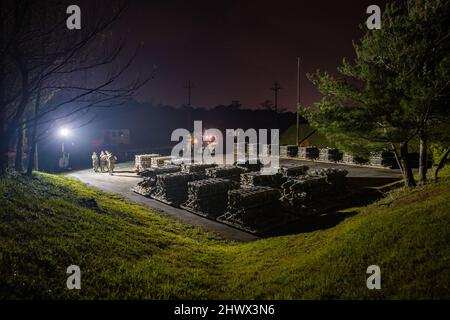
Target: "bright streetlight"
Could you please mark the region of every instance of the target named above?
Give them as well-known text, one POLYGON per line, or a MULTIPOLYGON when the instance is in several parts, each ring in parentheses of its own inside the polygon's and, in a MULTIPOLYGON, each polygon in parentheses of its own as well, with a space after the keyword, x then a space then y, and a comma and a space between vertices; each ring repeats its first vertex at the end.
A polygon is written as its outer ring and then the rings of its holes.
POLYGON ((62 141, 62 156, 59 161, 59 166, 62 168, 67 168, 69 165, 69 159, 70 155, 69 154, 65 152, 65 145, 64 147, 65 138, 67 138, 70 134, 70 130, 67 128, 61 128, 59 131, 59 135, 63 138, 62 141))
POLYGON ((61 128, 59 132, 59 133, 62 137, 66 137, 69 136, 70 132, 70 130, 66 128, 61 128))

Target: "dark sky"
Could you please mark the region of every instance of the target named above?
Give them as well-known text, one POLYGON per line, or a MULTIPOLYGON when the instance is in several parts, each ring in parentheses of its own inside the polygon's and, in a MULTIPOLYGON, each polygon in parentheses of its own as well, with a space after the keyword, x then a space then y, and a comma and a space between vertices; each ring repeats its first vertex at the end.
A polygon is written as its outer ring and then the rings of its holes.
POLYGON ((228 104, 233 100, 240 100, 245 107, 257 106, 266 99, 273 99, 273 93, 270 89, 274 80, 278 80, 283 89, 279 91, 279 106, 294 111, 296 98, 296 57, 301 56, 301 103, 309 106, 319 99, 319 95, 306 77, 306 73, 319 69, 333 72, 344 57, 353 57, 352 40, 359 39, 362 33, 358 26, 367 20, 366 8, 373 3, 384 9, 385 1, 369 0, 257 1, 239 0, 213 1, 149 0, 143 1, 133 0, 130 8, 118 26, 119 33, 128 34, 128 44, 144 41, 145 45, 138 62, 140 71, 151 71, 153 64, 158 66, 157 78, 145 87, 138 96, 139 100, 178 106, 186 103, 186 89, 182 88, 189 78, 197 86, 192 92, 192 105, 200 107, 209 107, 221 104, 228 104))

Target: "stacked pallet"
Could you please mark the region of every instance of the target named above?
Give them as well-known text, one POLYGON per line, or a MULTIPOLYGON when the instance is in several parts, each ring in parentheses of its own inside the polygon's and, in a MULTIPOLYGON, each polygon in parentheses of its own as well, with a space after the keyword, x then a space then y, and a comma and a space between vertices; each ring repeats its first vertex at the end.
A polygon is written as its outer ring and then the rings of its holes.
POLYGON ((250 188, 258 186, 266 186, 276 188, 280 188, 281 184, 285 182, 285 178, 280 173, 272 174, 261 174, 261 172, 252 172, 246 173, 241 174, 241 188, 250 188))
POLYGON ((139 172, 146 169, 151 167, 151 159, 155 157, 159 157, 161 155, 159 154, 144 154, 140 155, 136 155, 135 158, 135 171, 139 172))
POLYGON ((231 182, 230 180, 213 178, 196 181, 188 182, 188 193, 187 200, 182 207, 195 213, 206 217, 214 219, 225 213, 227 208, 228 192, 230 190, 231 182))
POLYGON ((323 208, 332 204, 334 199, 338 197, 344 189, 344 179, 348 172, 345 170, 330 168, 328 169, 322 169, 311 171, 305 176, 299 179, 290 179, 281 186, 281 201, 288 210, 302 216, 306 216, 316 214, 319 208, 323 208))
POLYGON ((156 185, 156 178, 154 177, 149 177, 145 178, 141 181, 134 187, 131 190, 141 195, 148 197, 152 195, 154 193, 156 185))
POLYGON ((299 158, 308 159, 317 159, 319 156, 319 149, 315 147, 311 147, 307 146, 309 147, 300 147, 298 152, 298 156, 299 158))
POLYGON ((218 167, 217 166, 216 164, 195 163, 193 164, 186 163, 181 165, 181 170, 182 172, 191 173, 203 173, 207 170, 206 169, 218 167))
POLYGON ((291 166, 285 166, 280 168, 279 171, 280 174, 285 177, 296 177, 304 175, 308 171, 309 167, 305 165, 293 165, 291 166))
POLYGON ((248 172, 259 171, 260 171, 262 167, 262 163, 258 160, 251 160, 251 159, 241 163, 236 163, 235 165, 244 169, 248 172))
POLYGON ((189 173, 178 172, 174 173, 170 173, 158 175, 156 177, 155 191, 152 195, 152 197, 160 201, 167 203, 171 205, 177 206, 183 203, 187 200, 187 196, 188 182, 203 179, 205 176, 201 174, 193 173, 189 173))
POLYGON ((283 157, 297 157, 299 149, 298 146, 294 145, 289 145, 285 146, 280 146, 280 156, 283 157))
POLYGON ((340 187, 344 184, 348 171, 344 169, 328 168, 324 168, 320 169, 312 170, 307 175, 313 177, 317 176, 326 177, 328 183, 332 185, 336 188, 340 187))
POLYGON ((155 157, 151 158, 151 167, 160 167, 164 166, 165 161, 172 160, 172 157, 170 156, 158 156, 160 157, 155 157))
POLYGON ((238 181, 240 180, 240 175, 245 172, 246 172, 246 169, 241 167, 235 166, 218 166, 220 167, 209 168, 205 170, 207 176, 211 178, 220 178, 238 181))
POLYGON ((397 166, 397 164, 394 153, 386 151, 381 151, 383 152, 372 153, 369 161, 371 165, 378 166, 393 168, 397 166))
POLYGON ((341 160, 342 158, 342 153, 340 153, 338 149, 332 148, 322 148, 321 150, 320 148, 319 158, 320 160, 325 161, 331 161, 336 162, 341 160))
POLYGON ((166 165, 162 167, 159 167, 149 168, 139 172, 139 176, 146 177, 157 177, 155 176, 159 174, 172 173, 178 172, 181 170, 180 166, 174 165, 166 165))
POLYGON ((342 160, 344 163, 355 164, 363 164, 367 162, 367 160, 360 157, 354 156, 352 154, 344 152, 343 155, 342 160))
POLYGON ((229 191, 228 196, 228 212, 223 218, 230 222, 250 227, 260 224, 265 218, 272 217, 277 214, 279 191, 273 188, 267 187, 253 187, 251 188, 241 189, 229 191))

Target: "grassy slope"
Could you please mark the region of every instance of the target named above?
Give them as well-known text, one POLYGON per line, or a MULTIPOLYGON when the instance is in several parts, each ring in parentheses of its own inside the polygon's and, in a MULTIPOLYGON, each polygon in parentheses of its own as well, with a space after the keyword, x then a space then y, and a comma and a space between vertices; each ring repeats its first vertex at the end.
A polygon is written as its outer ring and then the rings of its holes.
POLYGON ((359 212, 334 228, 303 234, 266 239, 247 244, 239 244, 220 240, 211 235, 162 217, 139 206, 127 203, 118 197, 91 189, 74 180, 61 176, 38 174, 31 180, 19 176, 0 180, 0 298, 244 298, 450 298, 450 205, 448 201, 450 192, 450 169, 444 171, 445 178, 438 184, 421 187, 411 192, 395 191, 381 201, 367 207, 348 210, 359 212), (81 291, 65 289, 66 269, 71 264, 80 265, 82 274, 82 287, 81 291), (380 265, 382 274, 382 290, 368 290, 366 286, 366 268, 372 264, 380 265), (98 208, 87 207, 85 199, 97 198, 98 208))

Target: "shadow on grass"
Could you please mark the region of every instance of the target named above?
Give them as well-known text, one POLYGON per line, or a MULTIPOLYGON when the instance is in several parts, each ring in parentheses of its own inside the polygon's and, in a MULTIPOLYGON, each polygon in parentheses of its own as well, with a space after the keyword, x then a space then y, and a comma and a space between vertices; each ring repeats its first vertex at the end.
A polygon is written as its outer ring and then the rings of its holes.
POLYGON ((280 228, 273 230, 262 235, 261 236, 265 238, 268 237, 296 234, 310 232, 319 230, 323 230, 334 227, 347 218, 351 217, 357 214, 357 211, 341 212, 336 211, 323 214, 319 216, 311 217, 303 217, 298 220, 280 228))

